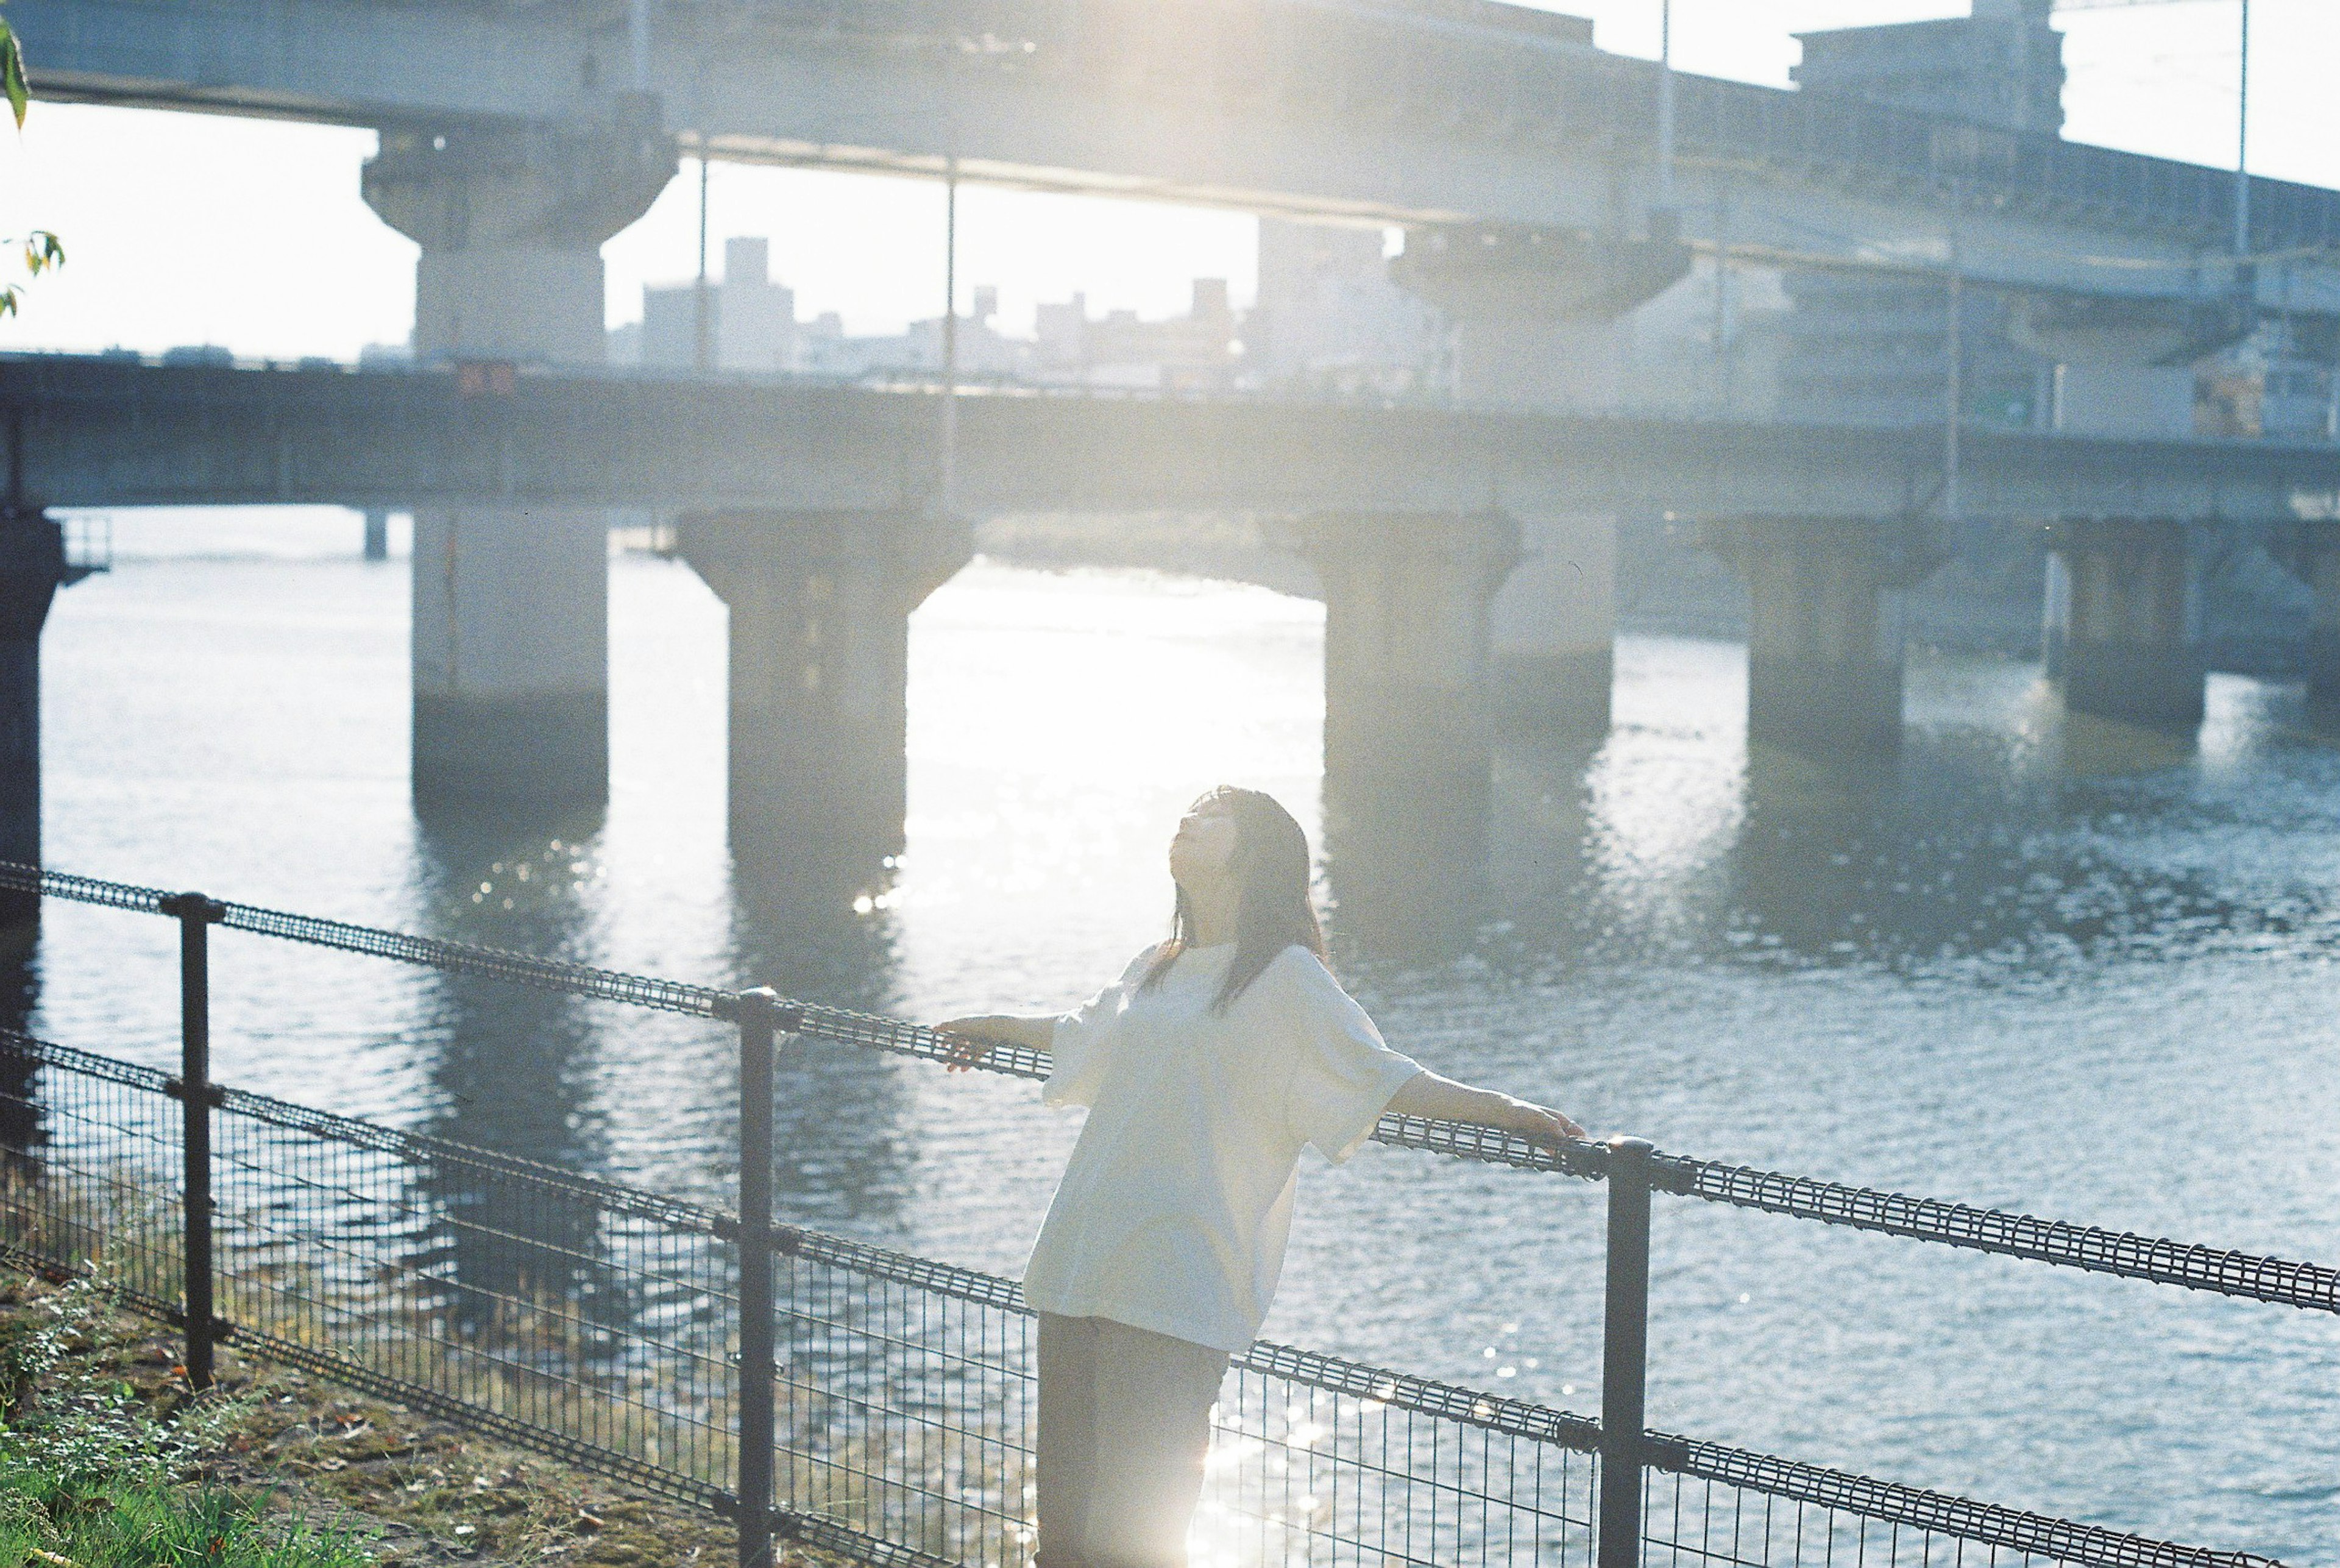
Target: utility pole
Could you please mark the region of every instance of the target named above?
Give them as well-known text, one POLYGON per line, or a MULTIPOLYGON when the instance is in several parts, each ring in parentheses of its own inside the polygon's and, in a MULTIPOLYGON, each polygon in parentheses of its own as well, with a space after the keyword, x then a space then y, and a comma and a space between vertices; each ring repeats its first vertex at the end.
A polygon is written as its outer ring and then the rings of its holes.
POLYGON ((703 142, 699 153, 699 192, 698 237, 698 272, 694 294, 694 369, 703 374, 710 370, 713 364, 709 280, 709 159, 703 142))
POLYGON ((1955 525, 1960 519, 1961 501, 1959 492, 1963 390, 1963 286, 1962 265, 1954 231, 1950 249, 1950 264, 1946 291, 1946 352, 1943 511, 1946 521, 1955 525))
POLYGON ((1671 63, 1671 0, 1661 0, 1661 52, 1657 117, 1657 133, 1659 154, 1659 188, 1661 203, 1671 210, 1674 196, 1675 127, 1674 78, 1671 63))
POLYGON ((632 90, 639 94, 649 92, 649 66, 650 31, 649 10, 650 0, 631 0, 629 32, 631 61, 632 90))
POLYGON ((2238 86, 2237 156, 2235 197, 2235 253, 2237 258, 2247 258, 2251 252, 2249 181, 2247 171, 2247 143, 2250 45, 2249 41, 2251 0, 2240 0, 2240 52, 2238 86))
POLYGON ((957 321, 956 307, 956 217, 957 181, 957 157, 953 154, 947 162, 946 203, 945 310, 941 323, 942 398, 939 463, 938 505, 946 519, 956 511, 956 413, 958 371, 957 321))

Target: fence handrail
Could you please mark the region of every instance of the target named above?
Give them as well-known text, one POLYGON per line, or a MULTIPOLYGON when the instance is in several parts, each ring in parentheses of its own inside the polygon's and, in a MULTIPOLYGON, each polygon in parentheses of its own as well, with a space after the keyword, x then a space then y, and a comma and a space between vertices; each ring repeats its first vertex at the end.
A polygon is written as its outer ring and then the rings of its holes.
MULTIPOLYGON (((2340 1267, 2262 1255, 1661 1152, 1651 1160, 1655 1190, 1824 1224, 2298 1309, 2340 1314, 2340 1267)), ((738 992, 233 902, 223 902, 219 924, 233 929, 626 1005, 729 1021, 740 1016, 738 992)), ((1372 1135, 1377 1143, 1599 1181, 1609 1174, 1611 1149, 1605 1144, 1571 1140, 1555 1146, 1476 1124, 1384 1116, 1372 1135)), ((963 1059, 952 1042, 927 1026, 783 997, 773 1000, 784 1031, 940 1063, 963 1059)), ((183 894, 0 861, 0 888, 134 912, 169 915, 183 894)), ((1049 1052, 1001 1044, 970 1065, 1016 1077, 1042 1080, 1053 1070, 1049 1052)))
POLYGON ((1928 1197, 1921 1197, 1686 1156, 1660 1155, 1655 1161, 1660 1189, 1734 1206, 2107 1275, 2308 1310, 2340 1313, 2340 1268, 1928 1197))

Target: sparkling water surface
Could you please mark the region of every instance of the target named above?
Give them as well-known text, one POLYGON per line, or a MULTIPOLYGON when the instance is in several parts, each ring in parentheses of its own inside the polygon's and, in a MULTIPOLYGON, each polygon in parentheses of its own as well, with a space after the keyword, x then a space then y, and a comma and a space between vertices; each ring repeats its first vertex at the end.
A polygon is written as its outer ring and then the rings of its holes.
MULTIPOLYGON (((1334 780, 1334 836, 1321 862, 1338 968, 1393 1042, 1430 1066, 1687 1152, 2323 1262, 2340 1252, 2340 749, 2308 728, 2297 689, 2217 676, 2197 744, 2063 717, 2028 663, 1915 657, 1904 754, 1879 768, 1827 769, 1745 745, 1742 650, 1728 643, 1628 636, 1620 640, 1615 731, 1598 749, 1502 755, 1489 858, 1459 861, 1426 804, 1352 812, 1334 780)), ((1186 800, 1223 779, 1274 790, 1322 842, 1320 608, 1260 589, 1125 571, 1043 572, 978 561, 912 620, 908 848, 897 878, 854 908, 733 871, 724 833, 724 610, 683 565, 622 555, 611 570, 612 798, 607 813, 421 826, 407 800, 407 566, 358 561, 345 513, 121 517, 116 571, 61 593, 45 643, 48 861, 55 867, 727 986, 749 984, 927 1019, 963 1010, 1054 1010, 1081 998, 1165 928, 1166 836, 1186 800)), ((2314 1563, 2340 1561, 2340 1322, 1659 1198, 1650 1417, 1661 1428, 2156 1534, 2314 1563)), ((224 933, 214 938, 215 1056, 227 1082, 718 1200, 730 1177, 730 1043, 719 1027, 224 933)), ((1308 1156, 1291 1260, 1266 1335, 1586 1412, 1598 1409, 1601 1196, 1599 1187, 1371 1147, 1337 1170, 1308 1156)), ((789 1217, 967 1265, 1017 1273, 1077 1125, 1027 1085, 813 1046, 783 1067, 779 1189, 789 1217)), ((35 1027, 53 1039, 163 1065, 175 1058, 175 934, 167 921, 67 906, 47 918, 35 1027)))

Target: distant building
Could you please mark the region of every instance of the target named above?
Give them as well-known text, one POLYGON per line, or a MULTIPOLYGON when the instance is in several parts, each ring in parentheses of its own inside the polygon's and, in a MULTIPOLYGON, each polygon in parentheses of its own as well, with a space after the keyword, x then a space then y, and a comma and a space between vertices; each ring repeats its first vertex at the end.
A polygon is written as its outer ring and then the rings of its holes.
POLYGON ((197 366, 225 367, 232 366, 235 363, 233 352, 224 346, 211 344, 176 346, 164 351, 159 362, 165 366, 197 366))
POLYGON ((719 370, 768 372, 785 372, 792 367, 796 304, 792 290, 769 279, 768 241, 762 237, 739 236, 726 240, 723 280, 717 301, 716 361, 719 370))
MULTIPOLYGON (((1961 291, 1954 340, 1947 284, 1854 273, 1790 272, 1784 282, 1794 312, 1781 321, 1778 411, 1785 417, 1839 422, 1902 425, 1940 422, 1948 412, 1952 342, 1958 344, 1960 413, 1968 422, 2020 428, 2048 422, 2055 365, 2009 340, 2010 302, 1981 289, 1961 291)), ((1998 129, 2057 135, 2062 126, 2062 36, 2050 24, 2051 0, 1976 0, 1972 16, 1799 34, 1804 59, 1791 73, 1802 90, 1964 120, 1998 129)))
POLYGON ((1188 313, 1180 317, 1148 321, 1131 310, 1114 310, 1100 317, 1089 316, 1085 294, 1077 293, 1068 302, 1038 305, 1032 362, 1042 379, 1059 382, 1159 390, 1205 391, 1227 389, 1236 384, 1246 353, 1240 318, 1233 308, 1225 279, 1195 279, 1188 313))
POLYGON ((1067 302, 1036 303, 1035 323, 1035 355, 1036 367, 1044 377, 1054 379, 1077 378, 1087 367, 1087 329, 1089 321, 1086 293, 1076 291, 1067 302))
POLYGON ((1796 35, 1804 55, 1790 74, 1805 92, 1847 97, 2012 130, 2059 135, 2065 120, 2060 98, 2067 76, 2062 55, 2063 35, 2051 25, 2051 0, 1975 0, 1969 17, 1834 29, 1796 35))
MULTIPOLYGON (((645 286, 643 293, 643 316, 627 344, 612 343, 611 358, 618 359, 624 347, 632 350, 624 362, 658 369, 687 371, 695 367, 699 358, 699 326, 701 292, 694 282, 678 284, 645 286)), ((709 342, 711 346, 719 329, 720 295, 711 284, 705 292, 709 342)))
MULTIPOLYGON (((759 236, 736 236, 725 241, 723 276, 709 283, 705 302, 708 355, 717 370, 775 374, 793 368, 795 322, 794 292, 768 277, 768 241, 759 236)), ((612 362, 688 371, 699 362, 700 288, 694 282, 644 287, 642 322, 614 329, 609 354, 612 362)))
POLYGON ((1241 339, 1250 378, 1264 387, 1314 392, 1410 392, 1443 382, 1447 333, 1434 308, 1391 281, 1379 228, 1339 227, 1264 218, 1259 222, 1259 285, 1257 304, 1243 320, 1241 339))
POLYGON ((2048 424, 2054 382, 2054 363, 2016 346, 2008 336, 2011 305, 2005 298, 1979 288, 1960 291, 1955 338, 1951 332, 1950 291, 1945 283, 1848 273, 1798 272, 1787 274, 1784 285, 1795 309, 1783 322, 1779 372, 1779 409, 1783 417, 1841 423, 1906 424, 1940 422, 1949 408, 1952 344, 1956 342, 1960 363, 1957 387, 1964 421, 2018 429, 2048 424))

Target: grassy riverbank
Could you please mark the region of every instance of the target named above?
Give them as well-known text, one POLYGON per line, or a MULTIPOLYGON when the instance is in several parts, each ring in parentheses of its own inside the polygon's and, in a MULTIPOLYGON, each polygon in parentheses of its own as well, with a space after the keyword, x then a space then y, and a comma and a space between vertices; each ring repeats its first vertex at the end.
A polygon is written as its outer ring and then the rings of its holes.
MULTIPOLYGON (((735 1549, 729 1526, 718 1520, 291 1371, 222 1353, 217 1389, 198 1397, 189 1391, 175 1334, 112 1308, 91 1282, 57 1285, 0 1271, 0 1391, 6 1402, 0 1433, 0 1568, 343 1568, 471 1563, 651 1568, 727 1562, 735 1549)), ((833 1560, 791 1548, 778 1560, 789 1568, 814 1568, 833 1560)))

